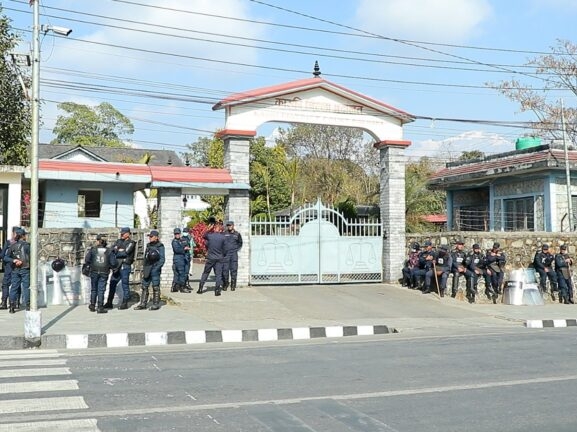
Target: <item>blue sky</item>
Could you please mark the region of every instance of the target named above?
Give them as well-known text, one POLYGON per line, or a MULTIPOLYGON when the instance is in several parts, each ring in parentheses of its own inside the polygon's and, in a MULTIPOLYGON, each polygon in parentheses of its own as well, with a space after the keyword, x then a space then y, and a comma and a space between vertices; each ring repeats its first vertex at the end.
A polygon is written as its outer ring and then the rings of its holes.
MULTIPOLYGON (((512 71, 528 71, 521 66, 540 53, 548 53, 558 38, 577 42, 577 0, 352 0, 154 0, 41 0, 41 23, 73 28, 69 39, 48 34, 42 38, 41 95, 43 100, 41 142, 49 142, 58 112, 56 103, 70 101, 92 105, 108 101, 133 121, 136 131, 132 139, 137 147, 186 151, 186 145, 224 125, 224 113, 211 110, 213 104, 231 93, 310 77, 315 60, 319 62, 324 78, 377 99, 418 116, 474 120, 527 121, 536 119, 484 84, 514 78, 538 87, 540 82, 512 71)), ((418 120, 405 126, 405 138, 414 142, 407 152, 411 156, 445 157, 476 149, 489 153, 513 150, 515 139, 527 131, 463 122, 418 120)), ((29 41, 33 14, 27 0, 3 0, 3 13, 12 19, 14 28, 21 29, 24 40, 29 41)), ((560 93, 549 96, 554 100, 563 97, 567 106, 576 106, 575 96, 560 93)), ((259 128, 259 134, 270 136, 276 124, 259 128)), ((30 45, 24 44, 19 51, 27 51, 30 45)))

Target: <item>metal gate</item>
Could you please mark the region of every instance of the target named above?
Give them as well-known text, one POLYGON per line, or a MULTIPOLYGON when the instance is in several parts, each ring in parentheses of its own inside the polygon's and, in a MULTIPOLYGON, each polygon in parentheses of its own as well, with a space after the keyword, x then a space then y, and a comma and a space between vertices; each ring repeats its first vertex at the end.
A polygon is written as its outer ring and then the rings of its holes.
POLYGON ((323 205, 320 200, 315 204, 301 207, 295 215, 283 221, 268 221, 261 219, 251 220, 250 283, 254 285, 336 283, 382 282, 382 228, 379 220, 366 221, 362 220, 347 221, 337 210, 323 205))

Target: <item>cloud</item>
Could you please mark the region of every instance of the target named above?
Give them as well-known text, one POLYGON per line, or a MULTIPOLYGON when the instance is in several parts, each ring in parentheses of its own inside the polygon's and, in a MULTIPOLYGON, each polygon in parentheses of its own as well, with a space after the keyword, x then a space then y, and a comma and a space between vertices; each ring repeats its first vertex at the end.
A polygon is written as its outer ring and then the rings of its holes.
POLYGON ((357 26, 365 30, 389 37, 423 41, 440 42, 461 42, 467 40, 479 30, 481 26, 492 14, 492 8, 488 0, 360 0, 356 16, 357 26))
POLYGON ((424 156, 441 159, 446 161, 455 160, 459 157, 462 152, 477 150, 482 152, 486 155, 505 152, 514 150, 514 143, 496 133, 489 133, 481 131, 469 131, 441 140, 435 140, 431 139, 420 141, 416 141, 406 150, 406 155, 411 158, 424 156))

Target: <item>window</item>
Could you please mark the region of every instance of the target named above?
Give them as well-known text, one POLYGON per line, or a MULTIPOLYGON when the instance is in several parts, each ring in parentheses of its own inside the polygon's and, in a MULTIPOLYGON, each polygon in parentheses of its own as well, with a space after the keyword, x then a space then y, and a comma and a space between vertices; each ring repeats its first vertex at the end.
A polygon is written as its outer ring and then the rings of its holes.
POLYGON ((505 226, 505 231, 534 231, 534 197, 526 197, 528 198, 510 199, 504 200, 505 226))
POLYGON ((98 218, 100 217, 101 201, 101 191, 97 190, 80 190, 78 193, 77 205, 78 209, 78 217, 85 217, 98 218))

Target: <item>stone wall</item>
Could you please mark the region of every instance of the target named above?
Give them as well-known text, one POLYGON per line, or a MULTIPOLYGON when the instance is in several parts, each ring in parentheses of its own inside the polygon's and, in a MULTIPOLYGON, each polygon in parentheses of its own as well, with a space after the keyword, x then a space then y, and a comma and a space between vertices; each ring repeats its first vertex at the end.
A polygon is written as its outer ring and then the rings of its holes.
POLYGON ((560 245, 567 244, 569 254, 575 257, 577 250, 577 232, 570 233, 542 232, 441 232, 438 233, 407 234, 406 248, 407 256, 411 242, 416 242, 422 245, 427 240, 431 240, 436 247, 442 244, 449 245, 453 250, 455 242, 460 239, 465 243, 465 249, 470 250, 473 244, 478 243, 482 250, 490 249, 494 242, 499 242, 507 257, 507 270, 530 266, 536 253, 546 242, 554 252, 558 252, 560 245))
MULTIPOLYGON (((63 258, 66 262, 67 266, 78 266, 82 264, 84 260, 84 256, 88 248, 95 244, 97 234, 101 234, 106 236, 108 244, 111 245, 119 238, 119 229, 115 228, 111 229, 62 229, 40 228, 38 233, 39 241, 39 251, 38 256, 41 264, 47 261, 51 261, 58 257, 63 258)), ((139 284, 141 279, 143 252, 147 241, 148 231, 132 229, 132 239, 137 242, 137 247, 131 280, 132 283, 139 284)))

